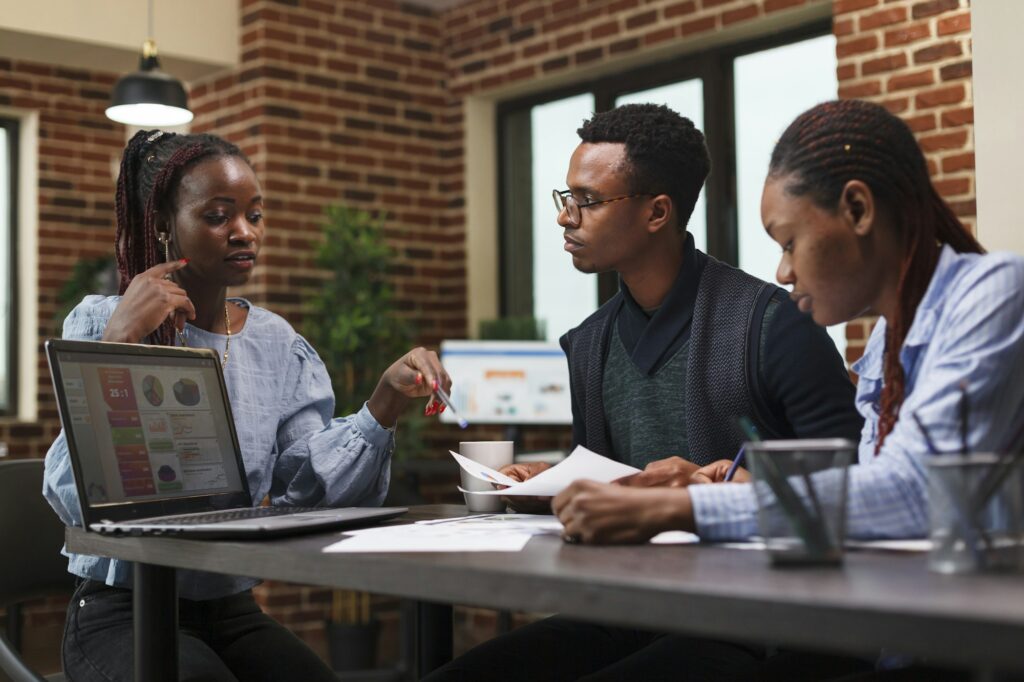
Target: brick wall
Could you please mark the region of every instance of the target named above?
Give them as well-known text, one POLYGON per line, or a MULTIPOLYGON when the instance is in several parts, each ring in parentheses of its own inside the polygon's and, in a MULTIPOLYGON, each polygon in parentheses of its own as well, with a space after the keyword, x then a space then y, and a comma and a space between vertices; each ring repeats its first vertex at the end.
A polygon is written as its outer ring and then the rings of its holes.
MULTIPOLYGON (((39 136, 38 155, 38 241, 39 245, 37 278, 39 319, 23 322, 37 327, 41 349, 35 360, 38 370, 39 421, 31 424, 0 418, 0 442, 6 442, 11 458, 42 458, 59 431, 56 408, 45 359, 41 351, 42 340, 59 334, 57 292, 76 261, 110 253, 113 242, 113 169, 124 143, 123 128, 103 116, 116 75, 81 71, 29 62, 0 59, 0 106, 37 112, 39 136)), ((52 671, 58 669, 56 654, 67 600, 56 598, 27 606, 22 613, 26 628, 23 644, 28 659, 52 671)))
MULTIPOLYGON (((971 42, 969 0, 902 0, 884 3, 880 0, 835 0, 834 30, 837 40, 839 95, 843 98, 859 98, 878 102, 904 119, 915 133, 925 154, 936 188, 966 225, 976 231, 971 42)), ((861 355, 875 318, 857 320, 848 325, 848 359, 852 361, 861 355)))
MULTIPOLYGON (((196 131, 214 131, 241 145, 254 162, 266 193, 269 232, 261 266, 244 294, 299 323, 303 301, 319 282, 310 251, 323 205, 337 201, 387 214, 387 237, 399 253, 391 271, 401 310, 425 344, 459 334, 466 327, 465 186, 463 106, 466 96, 490 96, 546 78, 568 80, 581 69, 666 56, 723 31, 754 34, 760 25, 823 0, 473 0, 440 14, 391 0, 242 0, 240 68, 190 85, 196 131)), ((968 0, 835 0, 834 5, 840 96, 875 99, 905 118, 919 136, 938 186, 967 224, 974 225, 973 128, 968 0)), ((115 75, 74 71, 40 64, 0 60, 0 105, 40 111, 40 316, 39 341, 52 335, 57 291, 75 260, 109 253, 113 235, 113 175, 125 131, 102 116, 115 75)), ((320 622, 328 611, 327 591, 276 584, 260 593, 268 610, 322 650, 320 622)), ((44 357, 38 354, 40 421, 29 425, 0 420, 0 437, 14 457, 42 457, 58 430, 44 357)), ((869 321, 849 325, 851 357, 860 354, 869 321)), ((528 437, 534 445, 567 436, 541 431, 528 437)), ((451 431, 428 433, 431 442, 452 441, 451 431)), ((479 629, 485 621, 471 614, 459 619, 479 629)), ((41 609, 38 620, 54 619, 55 609, 41 609)), ((488 430, 471 437, 494 437, 488 430)))

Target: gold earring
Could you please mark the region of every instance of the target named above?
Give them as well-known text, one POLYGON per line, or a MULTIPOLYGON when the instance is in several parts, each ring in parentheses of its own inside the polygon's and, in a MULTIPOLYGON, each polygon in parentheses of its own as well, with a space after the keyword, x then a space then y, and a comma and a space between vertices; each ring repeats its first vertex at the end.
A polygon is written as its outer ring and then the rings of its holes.
POLYGON ((165 258, 165 262, 170 262, 169 251, 169 246, 170 240, 168 232, 158 232, 157 237, 158 241, 160 241, 163 246, 165 258))

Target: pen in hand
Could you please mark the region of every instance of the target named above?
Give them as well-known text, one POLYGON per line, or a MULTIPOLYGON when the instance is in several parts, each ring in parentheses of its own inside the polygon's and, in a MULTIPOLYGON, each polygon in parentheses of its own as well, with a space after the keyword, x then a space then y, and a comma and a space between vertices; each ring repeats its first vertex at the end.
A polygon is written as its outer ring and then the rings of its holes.
POLYGON ((732 480, 743 459, 745 451, 745 447, 742 444, 725 475, 723 481, 728 482, 732 480))
POLYGON ((440 384, 435 380, 432 385, 433 391, 445 406, 451 410, 452 416, 456 419, 459 426, 463 429, 468 428, 468 422, 460 415, 451 401, 450 398, 440 386, 440 384))

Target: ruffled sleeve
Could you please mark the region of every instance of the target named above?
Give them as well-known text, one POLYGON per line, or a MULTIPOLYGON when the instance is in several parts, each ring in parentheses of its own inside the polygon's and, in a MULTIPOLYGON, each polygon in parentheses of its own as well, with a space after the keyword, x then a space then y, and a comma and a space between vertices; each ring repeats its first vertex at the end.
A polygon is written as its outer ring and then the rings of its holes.
POLYGON ((278 458, 274 467, 270 496, 272 504, 299 506, 379 506, 385 498, 390 478, 390 457, 394 448, 393 433, 376 422, 365 404, 356 414, 333 419, 334 398, 330 379, 323 363, 305 339, 298 335, 293 343, 282 391, 282 411, 277 434, 278 458))

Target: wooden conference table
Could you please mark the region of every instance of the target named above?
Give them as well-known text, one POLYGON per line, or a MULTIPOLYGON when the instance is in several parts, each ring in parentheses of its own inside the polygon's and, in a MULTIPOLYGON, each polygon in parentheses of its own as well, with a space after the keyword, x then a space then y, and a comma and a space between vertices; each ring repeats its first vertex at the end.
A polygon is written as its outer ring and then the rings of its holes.
MULTIPOLYGON (((451 603, 504 609, 559 613, 581 619, 713 637, 759 641, 836 652, 871 655, 881 649, 927 657, 933 662, 971 668, 980 672, 1024 670, 1024 575, 943 576, 927 571, 925 555, 861 551, 848 553, 842 568, 772 569, 764 552, 690 545, 590 547, 564 544, 555 536, 534 537, 521 553, 323 554, 320 549, 337 540, 337 533, 258 541, 209 541, 154 537, 108 537, 70 527, 65 538, 69 551, 135 561, 135 679, 151 682, 177 679, 175 567, 374 592, 418 601, 417 676, 451 659, 451 603)), ((392 523, 464 515, 463 506, 437 505, 414 508, 392 523)))

